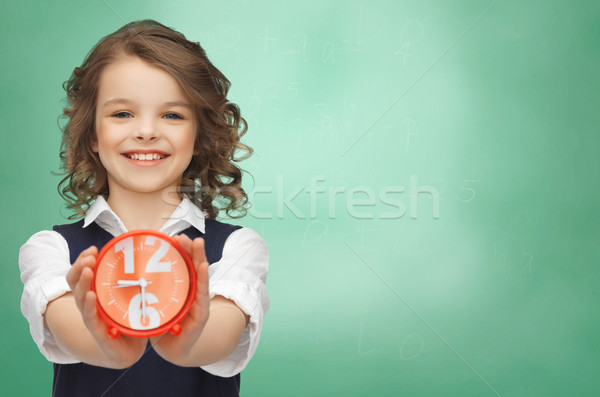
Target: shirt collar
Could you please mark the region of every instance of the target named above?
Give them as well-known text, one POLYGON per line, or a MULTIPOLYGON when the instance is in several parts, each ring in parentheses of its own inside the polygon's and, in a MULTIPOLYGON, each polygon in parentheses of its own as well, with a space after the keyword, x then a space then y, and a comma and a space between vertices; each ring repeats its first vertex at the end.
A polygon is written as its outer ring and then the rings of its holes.
MULTIPOLYGON (((205 234, 205 215, 202 210, 195 205, 190 199, 186 197, 179 204, 175 209, 169 218, 161 228, 160 231, 172 236, 179 233, 190 226, 194 227, 205 234)), ((87 211, 84 221, 83 227, 87 227, 94 221, 103 228, 114 236, 127 232, 125 225, 109 206, 106 200, 103 196, 99 195, 87 211)))
POLYGON ((170 217, 163 226, 160 231, 172 236, 182 231, 190 226, 192 226, 204 234, 205 232, 205 213, 188 198, 186 196, 174 210, 170 217))

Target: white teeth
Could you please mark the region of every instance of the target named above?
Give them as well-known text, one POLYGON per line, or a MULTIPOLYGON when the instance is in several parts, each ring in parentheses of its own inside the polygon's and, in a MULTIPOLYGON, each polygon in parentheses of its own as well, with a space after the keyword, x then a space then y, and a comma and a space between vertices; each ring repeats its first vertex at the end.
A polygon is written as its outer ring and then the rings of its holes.
POLYGON ((155 160, 164 158, 164 155, 156 153, 140 154, 136 153, 127 154, 129 158, 135 160, 145 160, 143 161, 150 160, 155 160))

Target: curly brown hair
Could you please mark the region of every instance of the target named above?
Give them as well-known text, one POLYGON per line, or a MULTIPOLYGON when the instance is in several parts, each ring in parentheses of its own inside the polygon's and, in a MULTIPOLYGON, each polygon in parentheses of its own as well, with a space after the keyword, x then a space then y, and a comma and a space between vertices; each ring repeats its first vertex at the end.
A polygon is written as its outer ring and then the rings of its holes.
POLYGON ((108 64, 123 56, 134 56, 171 74, 180 84, 192 103, 198 127, 195 145, 196 152, 182 177, 180 194, 185 194, 211 218, 215 218, 220 210, 225 210, 229 217, 238 218, 245 216, 249 205, 247 195, 241 186, 243 170, 233 163, 249 157, 253 152, 250 147, 240 142, 240 138, 247 132, 247 125, 237 105, 229 102, 227 98, 230 82, 209 60, 199 43, 188 41, 184 35, 153 20, 147 19, 126 24, 115 32, 101 39, 86 57, 82 65, 75 68, 68 81, 63 84, 70 107, 64 109, 62 117, 68 117, 68 122, 62 129, 63 133, 60 156, 62 174, 66 175, 58 185, 58 191, 67 202, 67 208, 76 211, 69 219, 83 217, 94 199, 99 195, 108 196, 109 192, 106 172, 97 154, 91 148, 96 135, 95 119, 98 84, 101 73, 108 64))

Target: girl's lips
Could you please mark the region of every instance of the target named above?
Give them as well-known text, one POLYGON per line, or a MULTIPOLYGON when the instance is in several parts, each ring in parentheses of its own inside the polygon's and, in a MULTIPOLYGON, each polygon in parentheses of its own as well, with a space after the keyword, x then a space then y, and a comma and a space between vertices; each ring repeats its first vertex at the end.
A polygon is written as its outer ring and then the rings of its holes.
POLYGON ((136 153, 141 154, 155 153, 164 155, 168 155, 168 152, 162 150, 157 148, 153 148, 149 149, 131 149, 121 153, 124 154, 132 154, 136 153))
POLYGON ((149 153, 145 154, 141 153, 127 153, 129 154, 124 154, 125 156, 135 160, 146 160, 161 159, 169 156, 157 153, 149 153))

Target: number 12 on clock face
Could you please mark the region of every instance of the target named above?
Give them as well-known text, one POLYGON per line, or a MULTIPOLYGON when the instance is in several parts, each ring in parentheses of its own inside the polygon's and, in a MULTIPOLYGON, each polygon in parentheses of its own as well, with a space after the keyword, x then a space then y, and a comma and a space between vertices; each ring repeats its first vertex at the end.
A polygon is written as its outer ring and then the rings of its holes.
POLYGON ((165 234, 150 230, 139 230, 123 234, 110 241, 100 252, 95 270, 93 285, 98 297, 98 306, 100 315, 109 324, 111 335, 116 337, 120 333, 135 336, 154 336, 170 330, 174 333, 180 332, 179 323, 188 311, 195 297, 196 287, 195 283, 196 275, 190 256, 171 238, 165 234))

